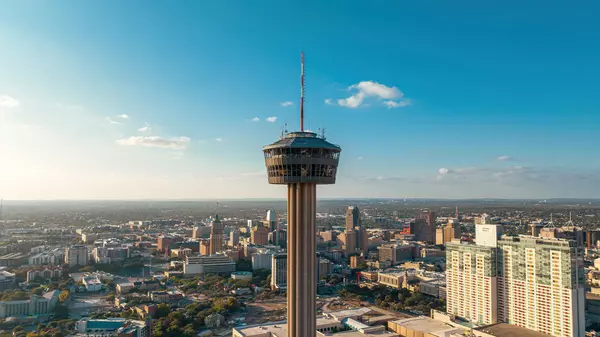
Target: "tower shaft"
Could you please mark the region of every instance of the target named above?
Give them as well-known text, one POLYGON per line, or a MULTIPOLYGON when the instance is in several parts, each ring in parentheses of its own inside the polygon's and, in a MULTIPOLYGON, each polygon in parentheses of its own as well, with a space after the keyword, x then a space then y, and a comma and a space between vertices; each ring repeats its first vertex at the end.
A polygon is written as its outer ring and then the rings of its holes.
POLYGON ((288 187, 288 230, 287 293, 288 337, 314 337, 316 333, 316 267, 316 184, 306 183, 290 183, 288 187))

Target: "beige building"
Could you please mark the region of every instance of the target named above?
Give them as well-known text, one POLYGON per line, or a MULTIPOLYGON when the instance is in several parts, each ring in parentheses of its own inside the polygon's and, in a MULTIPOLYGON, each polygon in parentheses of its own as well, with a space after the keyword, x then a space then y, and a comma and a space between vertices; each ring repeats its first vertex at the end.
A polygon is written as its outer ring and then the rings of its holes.
POLYGON ((359 267, 357 266, 364 264, 365 262, 365 261, 364 257, 360 256, 351 256, 350 259, 350 264, 351 268, 355 269, 359 267))
POLYGON ((269 242, 268 238, 269 234, 268 230, 263 226, 259 225, 254 228, 253 229, 251 233, 251 243, 252 243, 256 245, 267 245, 269 242))

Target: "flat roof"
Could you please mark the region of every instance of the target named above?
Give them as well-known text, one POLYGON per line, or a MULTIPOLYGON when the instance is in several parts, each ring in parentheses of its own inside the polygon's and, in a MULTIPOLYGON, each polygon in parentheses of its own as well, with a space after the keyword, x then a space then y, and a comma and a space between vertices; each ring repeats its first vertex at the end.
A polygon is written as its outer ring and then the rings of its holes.
POLYGON ((425 333, 429 333, 446 330, 453 329, 457 329, 441 321, 435 320, 425 316, 418 316, 420 317, 415 317, 396 320, 391 322, 410 329, 425 333))
POLYGON ((521 327, 505 323, 499 323, 492 325, 481 328, 476 329, 476 330, 488 333, 498 337, 550 337, 551 335, 531 330, 521 327))

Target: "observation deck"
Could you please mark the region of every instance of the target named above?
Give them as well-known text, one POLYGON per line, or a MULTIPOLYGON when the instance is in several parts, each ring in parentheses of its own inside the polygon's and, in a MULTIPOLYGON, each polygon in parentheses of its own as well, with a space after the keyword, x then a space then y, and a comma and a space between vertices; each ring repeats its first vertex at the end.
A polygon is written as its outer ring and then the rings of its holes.
POLYGON ((316 133, 300 131, 287 133, 276 142, 263 148, 264 155, 268 173, 268 180, 270 184, 286 184, 301 183, 324 184, 334 184, 336 180, 336 176, 341 148, 326 141, 324 137, 319 137, 316 133))

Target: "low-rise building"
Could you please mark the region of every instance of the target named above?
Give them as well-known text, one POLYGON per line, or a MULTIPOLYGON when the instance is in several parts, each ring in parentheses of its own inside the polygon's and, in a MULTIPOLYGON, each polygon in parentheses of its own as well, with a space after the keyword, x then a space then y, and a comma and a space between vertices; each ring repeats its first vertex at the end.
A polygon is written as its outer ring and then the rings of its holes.
POLYGON ((9 272, 5 270, 0 270, 0 291, 3 291, 8 289, 12 289, 16 287, 16 278, 14 273, 9 272))
POLYGON ((31 282, 39 278, 46 280, 49 279, 51 280, 58 279, 63 276, 63 271, 62 267, 54 266, 42 266, 44 267, 39 267, 31 269, 27 272, 27 282, 31 282))
POLYGON ((151 326, 143 321, 128 320, 121 318, 97 319, 90 319, 86 318, 77 322, 76 325, 77 331, 87 337, 103 337, 108 336, 131 337, 148 337, 152 336, 151 326))
POLYGON ((14 317, 41 316, 48 315, 52 313, 58 301, 58 294, 60 293, 57 289, 46 293, 41 296, 35 295, 31 295, 29 299, 9 301, 0 301, 0 318, 14 317))
POLYGON ((452 326, 441 321, 435 320, 425 316, 421 316, 417 317, 407 318, 388 322, 388 329, 395 332, 401 336, 440 336, 457 337, 465 335, 466 329, 452 326))
POLYGON ((234 262, 232 262, 228 256, 221 254, 216 254, 208 256, 188 256, 183 266, 184 275, 218 274, 229 274, 235 271, 236 266, 234 262))
POLYGON ((87 291, 92 292, 100 291, 102 288, 102 284, 98 277, 96 276, 85 276, 82 281, 87 291))

